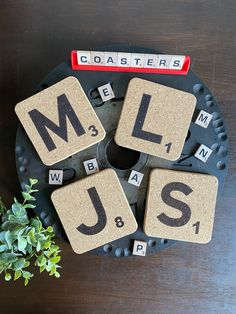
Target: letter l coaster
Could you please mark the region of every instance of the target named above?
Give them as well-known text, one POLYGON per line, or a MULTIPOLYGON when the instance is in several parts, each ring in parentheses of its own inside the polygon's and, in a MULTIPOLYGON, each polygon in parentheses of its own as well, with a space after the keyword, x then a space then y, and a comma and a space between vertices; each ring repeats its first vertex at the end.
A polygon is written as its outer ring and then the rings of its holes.
POLYGON ((137 228, 137 224, 115 171, 111 169, 107 169, 84 178, 83 179, 56 190, 52 193, 51 198, 53 203, 62 223, 71 245, 74 251, 79 254, 86 252, 105 244, 135 232, 137 228))
POLYGON ((176 160, 180 157, 195 107, 196 103, 196 98, 193 94, 182 91, 159 84, 138 78, 132 78, 129 83, 115 137, 115 141, 118 145, 142 152, 168 160, 176 160))
POLYGON ((218 182, 217 177, 205 174, 159 169, 154 169, 150 175, 148 192, 145 212, 144 227, 145 233, 149 236, 200 243, 207 243, 211 240, 214 220, 215 207, 217 194, 218 182))

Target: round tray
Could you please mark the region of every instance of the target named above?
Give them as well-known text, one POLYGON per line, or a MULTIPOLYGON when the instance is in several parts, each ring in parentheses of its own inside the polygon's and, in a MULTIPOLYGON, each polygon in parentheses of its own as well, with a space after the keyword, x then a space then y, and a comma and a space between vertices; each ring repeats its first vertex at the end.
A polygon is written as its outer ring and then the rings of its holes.
MULTIPOLYGON (((52 225, 57 236, 67 239, 66 235, 51 201, 50 196, 53 190, 59 186, 48 185, 48 169, 62 169, 64 173, 64 185, 87 176, 83 166, 83 161, 94 158, 98 159, 99 169, 110 168, 115 169, 139 226, 137 231, 133 234, 107 244, 93 250, 96 254, 120 257, 132 255, 133 240, 142 240, 148 242, 147 254, 156 252, 176 242, 172 240, 148 237, 143 233, 143 220, 149 171, 154 168, 163 168, 212 174, 218 178, 219 183, 218 196, 222 189, 227 171, 228 157, 227 159, 228 144, 227 135, 223 118, 218 105, 212 94, 203 82, 190 70, 188 75, 173 75, 138 73, 83 71, 72 70, 69 59, 57 67, 46 76, 37 87, 36 93, 69 76, 73 76, 78 79, 105 129, 107 134, 103 141, 60 162, 50 167, 45 166, 41 161, 22 127, 19 125, 16 138, 16 165, 20 182, 23 188, 29 177, 39 179, 37 199, 35 211, 45 225, 52 225), (138 77, 191 93, 195 95, 197 99, 196 107, 181 156, 178 161, 172 162, 135 151, 123 148, 115 144, 113 138, 120 114, 129 80, 134 77, 138 77), (195 123, 196 113, 200 110, 205 110, 213 115, 212 122, 207 129, 199 128, 195 123), (211 157, 205 164, 193 156, 200 143, 214 150, 211 157), (116 97, 104 103, 100 97, 97 88, 109 82, 112 86, 116 97), (132 169, 145 173, 141 189, 126 182, 132 169)), ((96 49, 102 51, 112 51, 146 53, 158 53, 154 50, 139 47, 123 46, 109 46, 96 49)))

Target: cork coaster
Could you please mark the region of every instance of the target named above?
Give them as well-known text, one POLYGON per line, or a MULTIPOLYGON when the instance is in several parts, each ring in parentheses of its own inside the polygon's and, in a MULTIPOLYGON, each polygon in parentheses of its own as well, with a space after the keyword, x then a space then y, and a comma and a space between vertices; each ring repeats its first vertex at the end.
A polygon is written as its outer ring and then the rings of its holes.
POLYGON ((214 220, 214 216, 217 193, 218 182, 215 176, 203 174, 178 171, 160 169, 156 169, 151 172, 150 177, 145 216, 144 223, 144 231, 149 236, 200 243, 207 243, 211 240, 214 220))
POLYGON ((137 228, 137 224, 115 171, 111 169, 106 169, 76 182, 56 190, 52 193, 51 198, 63 225, 73 249, 76 253, 81 254, 105 244, 135 232, 137 228))
POLYGON ((169 160, 176 160, 180 157, 196 103, 196 98, 192 94, 138 78, 134 78, 130 80, 117 130, 115 136, 115 140, 118 145, 159 157, 169 160))
POLYGON ((105 136, 105 132, 82 88, 77 79, 73 77, 69 77, 25 100, 20 102, 16 105, 15 110, 25 130, 44 164, 48 165, 52 165, 102 140, 105 136))

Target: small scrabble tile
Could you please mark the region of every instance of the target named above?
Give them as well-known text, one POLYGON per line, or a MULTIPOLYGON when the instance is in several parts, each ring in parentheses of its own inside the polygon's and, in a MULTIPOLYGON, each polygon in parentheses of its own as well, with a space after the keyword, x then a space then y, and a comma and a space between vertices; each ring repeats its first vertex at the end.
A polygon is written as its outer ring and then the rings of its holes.
POLYGON ((145 54, 144 61, 144 68, 156 68, 158 63, 158 55, 152 54, 145 54))
POLYGON ((128 180, 128 183, 132 184, 139 187, 142 181, 144 174, 134 170, 132 170, 128 180))
POLYGON ((67 78, 21 102, 16 105, 15 110, 28 136, 32 142, 43 163, 47 165, 52 165, 76 153, 101 141, 105 136, 105 131, 84 92, 78 80, 74 77, 67 77, 67 78))
POLYGON ((104 54, 105 56, 104 52, 95 51, 91 51, 91 64, 94 65, 104 65, 104 54))
POLYGON ((117 65, 121 67, 129 67, 131 64, 131 53, 128 53, 118 52, 118 58, 117 65))
POLYGON ((172 56, 171 61, 169 65, 169 69, 182 69, 185 59, 185 56, 172 56))
POLYGON ((159 55, 158 64, 157 62, 157 67, 161 69, 165 69, 169 68, 169 67, 171 63, 172 56, 170 55, 159 55))
POLYGON ((209 124, 212 119, 212 115, 207 112, 203 110, 201 110, 196 120, 195 119, 195 124, 196 124, 204 128, 207 128, 209 124))
POLYGON ((104 170, 58 189, 53 192, 51 196, 52 201, 58 214, 69 240, 74 251, 79 254, 86 252, 110 242, 131 234, 135 232, 137 228, 137 224, 116 173, 113 169, 106 169, 104 170))
POLYGON ((133 250, 132 254, 135 255, 141 256, 145 256, 146 254, 147 247, 147 243, 143 241, 141 241, 135 240, 134 243, 133 250))
POLYGON ((144 230, 147 236, 199 243, 207 243, 211 240, 214 221, 214 217, 217 194, 218 182, 216 177, 211 175, 161 169, 154 169, 150 174, 144 221, 144 230))
POLYGON ((98 88, 99 93, 103 101, 105 102, 109 100, 114 98, 115 96, 112 88, 110 83, 108 83, 99 87, 98 88))
POLYGON ((84 167, 87 175, 89 175, 98 171, 99 171, 98 163, 97 162, 96 158, 88 160, 87 160, 83 162, 84 167))
POLYGON ((118 145, 159 157, 169 160, 176 160, 180 157, 187 134, 196 103, 195 95, 138 78, 132 78, 129 83, 115 137, 115 141, 118 145))
POLYGON ((118 53, 116 52, 105 52, 104 55, 105 55, 104 59, 106 60, 104 60, 105 66, 116 66, 118 61, 118 53))
POLYGON ((196 158, 204 162, 205 163, 208 159, 210 156, 212 152, 212 150, 203 144, 201 144, 194 155, 196 158))
POLYGON ((143 67, 144 65, 144 60, 145 56, 144 54, 136 53, 132 53, 131 56, 131 67, 143 67))
POLYGON ((49 184, 52 185, 62 185, 63 181, 63 170, 49 170, 49 184))
POLYGON ((91 65, 91 55, 90 51, 77 51, 77 60, 78 64, 83 65, 91 65))

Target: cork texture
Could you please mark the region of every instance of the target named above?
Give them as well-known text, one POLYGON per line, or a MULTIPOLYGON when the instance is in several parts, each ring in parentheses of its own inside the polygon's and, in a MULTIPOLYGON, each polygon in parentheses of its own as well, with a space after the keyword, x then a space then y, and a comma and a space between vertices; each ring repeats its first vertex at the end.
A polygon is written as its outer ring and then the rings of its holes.
POLYGON ((150 175, 148 192, 145 212, 144 225, 144 232, 149 236, 200 243, 207 243, 211 240, 214 221, 215 206, 217 195, 218 181, 216 177, 211 175, 178 171, 159 169, 153 169, 150 175))
POLYGON ((135 232, 137 228, 137 224, 115 171, 111 169, 106 169, 83 179, 54 191, 51 196, 52 201, 58 214, 74 251, 79 254, 86 252, 105 244, 135 232))
POLYGON ((196 103, 196 97, 192 94, 138 78, 132 78, 129 83, 124 102, 121 115, 115 136, 115 140, 118 145, 159 157, 169 160, 176 160, 180 157, 195 107, 196 103))
POLYGON ((52 165, 80 151, 101 141, 105 136, 105 131, 95 113, 82 88, 78 80, 73 77, 69 77, 17 104, 15 108, 15 111, 27 134, 34 146, 44 164, 48 165, 52 165))

